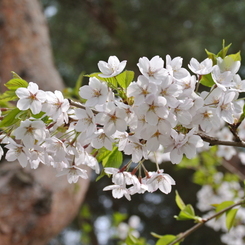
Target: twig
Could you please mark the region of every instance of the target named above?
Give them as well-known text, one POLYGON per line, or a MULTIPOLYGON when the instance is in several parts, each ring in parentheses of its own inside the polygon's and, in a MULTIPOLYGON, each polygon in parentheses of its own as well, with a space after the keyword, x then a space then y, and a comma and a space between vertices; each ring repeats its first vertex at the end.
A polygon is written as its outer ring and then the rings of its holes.
MULTIPOLYGON (((70 99, 68 99, 71 106, 78 107, 76 108, 86 109, 86 106, 78 102, 75 102, 70 99)), ((92 110, 94 114, 98 114, 99 112, 93 109, 90 110, 92 110)))
POLYGON ((245 148, 245 142, 241 141, 241 142, 230 141, 226 141, 220 140, 217 138, 206 135, 202 133, 198 133, 199 136, 205 141, 209 143, 211 144, 209 145, 224 145, 228 146, 241 147, 245 148))
POLYGON ((202 226, 207 222, 219 216, 229 210, 230 210, 235 207, 240 205, 245 204, 245 200, 244 199, 240 201, 220 211, 206 219, 202 219, 199 223, 195 225, 191 228, 182 233, 180 233, 180 236, 175 240, 168 244, 169 245, 173 245, 182 240, 186 237, 190 235, 193 232, 202 226))

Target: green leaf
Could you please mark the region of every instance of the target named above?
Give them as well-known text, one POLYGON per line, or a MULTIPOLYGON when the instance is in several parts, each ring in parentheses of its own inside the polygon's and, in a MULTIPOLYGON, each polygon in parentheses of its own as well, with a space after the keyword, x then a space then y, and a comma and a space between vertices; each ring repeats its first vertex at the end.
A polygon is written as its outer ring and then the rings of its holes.
POLYGON ((18 121, 18 117, 17 116, 20 112, 21 111, 17 108, 16 108, 12 110, 8 113, 8 114, 4 116, 3 120, 0 123, 0 127, 8 127, 14 124, 18 121))
POLYGON ((20 79, 22 79, 18 74, 13 71, 11 71, 13 78, 20 79))
MULTIPOLYGON (((156 245, 167 245, 177 239, 177 237, 173 235, 165 235, 161 237, 156 243, 156 245)), ((180 244, 179 243, 179 242, 175 244, 176 245, 180 244)))
POLYGON ((179 215, 174 217, 178 220, 187 220, 191 219, 195 220, 199 220, 199 217, 195 216, 195 212, 192 206, 193 205, 187 204, 189 205, 186 205, 184 209, 180 211, 179 215))
POLYGON ((104 147, 102 147, 102 148, 98 150, 98 152, 96 156, 96 158, 98 162, 102 162, 102 160, 108 156, 111 152, 112 151, 108 150, 104 147))
POLYGON ((205 86, 210 87, 212 87, 215 83, 211 75, 212 74, 206 74, 208 75, 203 75, 201 78, 200 83, 205 86))
POLYGON ((221 57, 223 60, 227 54, 227 53, 229 49, 232 44, 231 42, 229 45, 225 46, 225 40, 223 40, 223 47, 219 52, 217 55, 217 57, 221 57))
POLYGON ((185 204, 179 195, 178 191, 176 190, 175 194, 176 193, 175 199, 176 203, 180 209, 181 210, 182 210, 187 206, 185 204))
POLYGON ((232 209, 226 212, 226 226, 229 231, 233 226, 235 221, 235 219, 238 209, 232 209))
POLYGON ((102 165, 105 167, 110 167, 119 168, 121 166, 123 159, 123 157, 122 152, 118 151, 118 148, 116 147, 115 146, 108 156, 105 157, 102 161, 102 165))
POLYGON ((100 80, 103 81, 104 81, 110 84, 115 87, 117 87, 117 81, 115 77, 105 78, 99 76, 99 74, 103 74, 101 73, 91 73, 93 74, 85 75, 83 76, 88 77, 95 77, 100 80))
POLYGON ((126 89, 133 80, 134 78, 134 72, 132 71, 128 71, 126 70, 115 77, 118 83, 122 88, 126 89))
POLYGON ((241 61, 241 56, 240 51, 235 54, 231 54, 226 57, 230 57, 235 61, 241 61))
POLYGON ((8 90, 6 91, 2 94, 0 96, 0 101, 2 102, 6 102, 18 100, 18 98, 15 92, 16 91, 8 90))
POLYGON ((156 238, 160 238, 164 235, 160 235, 154 232, 151 232, 151 235, 156 238))
POLYGON ((207 54, 208 58, 212 59, 213 63, 213 65, 216 65, 217 63, 217 58, 216 54, 213 53, 208 51, 206 48, 205 51, 207 54))
POLYGON ((17 78, 14 78, 10 80, 5 84, 4 85, 10 90, 15 91, 19 88, 22 87, 26 87, 24 88, 28 87, 28 83, 25 80, 17 78))
POLYGON ((234 202, 232 201, 225 201, 221 203, 216 206, 216 210, 214 211, 219 212, 230 206, 234 204, 234 202))
POLYGON ((137 242, 138 239, 131 234, 130 233, 126 239, 125 243, 128 245, 134 245, 138 244, 138 240, 137 242))

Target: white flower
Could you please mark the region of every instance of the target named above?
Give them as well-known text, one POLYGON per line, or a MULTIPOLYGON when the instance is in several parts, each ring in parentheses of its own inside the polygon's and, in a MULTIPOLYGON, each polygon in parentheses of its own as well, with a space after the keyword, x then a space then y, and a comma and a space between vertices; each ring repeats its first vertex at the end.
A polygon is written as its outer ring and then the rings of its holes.
POLYGON ((240 76, 237 74, 233 76, 233 83, 231 89, 232 90, 239 92, 245 92, 245 80, 242 80, 240 76))
POLYGON ((99 129, 99 130, 95 132, 94 138, 92 140, 91 144, 94 148, 99 149, 103 147, 103 146, 109 150, 111 151, 112 149, 112 144, 113 142, 111 137, 106 134, 105 133, 103 129, 99 129))
POLYGON ((83 109, 78 108, 76 109, 75 110, 75 114, 78 119, 78 121, 75 127, 75 129, 79 132, 86 132, 86 135, 89 136, 93 134, 96 130, 95 119, 94 120, 94 115, 91 109, 87 108, 85 110, 83 109))
POLYGON ((194 73, 200 75, 205 75, 211 73, 213 68, 212 65, 213 65, 212 63, 212 59, 208 58, 204 60, 200 63, 194 58, 193 57, 190 61, 190 64, 188 64, 189 69, 194 73))
POLYGON ((240 61, 235 61, 231 56, 227 56, 223 59, 220 57, 217 58, 217 64, 219 67, 222 73, 223 72, 229 71, 233 74, 236 74, 238 71, 240 67, 241 63, 240 61))
POLYGON ((217 86, 223 90, 224 91, 226 91, 228 87, 232 87, 233 85, 233 80, 232 82, 233 74, 229 71, 224 71, 223 73, 217 65, 215 66, 214 67, 212 73, 212 77, 217 86))
POLYGON ((163 59, 158 56, 154 56, 150 61, 147 57, 143 57, 139 59, 139 63, 136 65, 138 66, 141 73, 152 82, 159 84, 161 83, 161 79, 168 75, 167 74, 166 69, 163 68, 164 63, 163 59))
POLYGON ((157 92, 157 88, 155 84, 153 83, 149 83, 149 80, 145 77, 141 75, 140 75, 137 80, 137 82, 132 82, 127 89, 127 96, 130 97, 134 97, 134 104, 137 105, 138 105, 144 102, 146 98, 149 94, 154 94, 157 92))
POLYGON ((167 101, 167 105, 172 108, 177 106, 178 102, 179 101, 175 98, 178 97, 182 92, 183 88, 184 87, 180 85, 175 83, 173 85, 172 80, 173 80, 171 76, 168 75, 165 79, 163 79, 162 83, 158 86, 159 92, 160 95, 164 97, 167 101))
POLYGON ((216 111, 218 116, 228 123, 232 124, 234 123, 234 119, 233 114, 235 114, 235 108, 233 103, 232 102, 235 98, 236 100, 236 92, 232 91, 233 92, 228 92, 225 94, 220 98, 218 106, 216 111))
POLYGON ((46 92, 46 98, 47 98, 46 102, 43 106, 43 108, 42 110, 49 116, 53 119, 56 120, 60 119, 63 122, 61 123, 65 122, 68 123, 68 116, 67 112, 70 106, 68 100, 66 99, 64 99, 63 94, 59 91, 56 90, 54 93, 50 91, 46 92))
POLYGON ((18 139, 22 140, 22 141, 26 147, 32 148, 35 144, 40 143, 46 138, 47 129, 46 131, 45 126, 45 125, 43 121, 40 120, 32 121, 28 119, 26 120, 21 122, 20 126, 16 129, 15 130, 13 133, 15 135, 16 139, 18 139))
POLYGON ((209 132, 214 129, 218 129, 221 125, 221 121, 219 117, 218 117, 215 109, 214 108, 206 107, 202 107, 202 108, 198 110, 196 115, 193 118, 193 123, 195 124, 199 124, 202 130, 208 133, 209 132))
POLYGON ((114 103, 110 102, 106 104, 104 108, 104 112, 101 112, 96 115, 95 119, 98 124, 104 125, 104 131, 107 135, 111 135, 115 133, 116 131, 117 130, 121 132, 125 131, 127 127, 126 121, 125 120, 127 116, 125 110, 121 108, 116 107, 114 103))
POLYGON ((166 99, 160 96, 156 96, 152 94, 146 98, 145 103, 142 104, 138 109, 139 112, 145 114, 145 118, 148 123, 152 125, 156 125, 158 122, 158 120, 161 116, 161 118, 165 118, 168 116, 169 112, 165 106, 167 102, 166 99))
POLYGON ((2 157, 4 153, 4 152, 1 146, 0 147, 0 161, 2 157))
POLYGON ((173 178, 168 174, 163 173, 163 170, 160 170, 156 172, 149 172, 150 176, 150 177, 147 181, 148 191, 150 192, 154 192, 158 189, 162 192, 166 194, 170 193, 172 188, 172 185, 175 185, 175 182, 173 178))
POLYGON ((86 179, 88 178, 87 171, 84 169, 82 169, 74 165, 71 166, 65 169, 57 174, 58 178, 60 176, 67 175, 67 179, 70 184, 72 183, 76 183, 78 181, 79 177, 84 178, 82 179, 86 179))
POLYGON ((116 56, 110 56, 107 63, 104 61, 99 61, 98 64, 98 69, 103 73, 98 75, 101 77, 106 78, 113 77, 121 73, 125 67, 127 62, 126 60, 125 60, 121 62, 119 60, 116 56))
POLYGON ((16 91, 16 95, 20 98, 17 103, 17 107, 21 110, 26 110, 30 108, 33 114, 37 114, 41 111, 42 107, 42 102, 43 104, 46 100, 46 94, 44 91, 40 90, 39 89, 38 85, 36 83, 30 82, 27 88, 22 87, 17 89, 16 91))
POLYGON ((184 68, 182 68, 182 66, 183 58, 179 57, 174 57, 176 58, 171 59, 170 55, 166 55, 166 68, 170 76, 176 79, 177 81, 182 79, 188 76, 190 76, 189 72, 184 68))
POLYGON ((184 100, 180 100, 179 99, 177 107, 173 109, 170 111, 176 116, 177 120, 180 124, 187 125, 190 123, 191 123, 192 117, 191 112, 190 114, 189 110, 193 105, 194 103, 192 99, 186 99, 184 100))
POLYGON ((130 202, 131 198, 128 190, 126 187, 127 186, 118 185, 114 184, 116 185, 110 185, 104 188, 103 191, 105 191, 112 190, 112 194, 114 198, 119 199, 123 197, 124 195, 130 202))
POLYGON ((64 160, 66 157, 67 153, 67 149, 64 143, 64 142, 57 138, 58 137, 53 136, 52 138, 49 138, 45 140, 45 144, 47 151, 52 157, 55 162, 59 162, 64 160))
POLYGON ((79 91, 79 95, 83 98, 88 100, 86 101, 85 105, 87 106, 91 106, 92 107, 96 105, 101 105, 105 103, 107 99, 108 93, 108 88, 106 84, 107 83, 102 82, 98 79, 94 77, 91 77, 89 80, 89 85, 82 86, 79 91))
POLYGON ((6 154, 6 160, 11 162, 12 161, 18 160, 20 164, 22 167, 26 167, 28 162, 27 157, 27 153, 25 147, 22 145, 14 143, 12 143, 5 146, 8 150, 9 149, 6 154))
POLYGON ((174 129, 171 134, 172 139, 172 143, 168 142, 168 147, 166 144, 166 152, 170 152, 170 159, 172 163, 177 164, 182 160, 183 156, 184 153, 188 159, 189 159, 193 158, 196 154, 196 149, 203 146, 203 141, 200 136, 196 135, 194 135, 195 129, 194 127, 191 131, 190 131, 185 135, 181 133, 177 133, 174 129))
POLYGON ((143 156, 146 160, 148 158, 147 154, 147 150, 146 147, 137 141, 136 137, 131 137, 131 139, 130 143, 127 144, 124 150, 124 153, 127 155, 132 155, 132 161, 136 163, 140 161, 142 158, 143 156))

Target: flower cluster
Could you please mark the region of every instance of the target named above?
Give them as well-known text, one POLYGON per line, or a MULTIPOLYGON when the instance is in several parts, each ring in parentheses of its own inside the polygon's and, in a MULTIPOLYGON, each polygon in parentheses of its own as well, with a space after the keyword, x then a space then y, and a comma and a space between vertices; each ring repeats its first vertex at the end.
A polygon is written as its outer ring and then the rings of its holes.
MULTIPOLYGON (((163 154, 168 154, 170 161, 174 164, 179 164, 184 156, 190 159, 196 156, 197 150, 207 149, 208 143, 204 142, 200 133, 210 136, 219 136, 217 131, 226 130, 225 124, 234 125, 239 122, 242 112, 243 102, 238 102, 239 93, 245 91, 245 84, 237 73, 240 66, 240 61, 229 56, 223 57, 217 57, 216 62, 208 58, 200 63, 192 57, 189 67, 194 75, 182 66, 182 57, 171 58, 168 54, 165 61, 157 55, 151 59, 144 57, 140 58, 137 65, 141 73, 136 80, 130 79, 131 71, 123 71, 126 65, 126 61, 120 62, 116 56, 111 56, 107 62, 101 61, 97 64, 100 72, 89 75, 89 83, 80 88, 79 94, 83 103, 65 99, 60 91, 46 92, 39 89, 37 84, 31 82, 25 87, 19 87, 15 92, 18 98, 17 107, 22 113, 21 122, 15 127, 11 127, 11 133, 1 133, 1 142, 7 145, 6 160, 11 161, 18 160, 23 168, 29 163, 34 170, 40 163, 57 168, 58 176, 66 174, 69 182, 77 182, 79 177, 88 179, 87 166, 99 173, 100 169, 97 159, 102 160, 105 168, 105 173, 112 176, 113 185, 107 186, 103 190, 112 190, 113 197, 118 198, 124 196, 130 200, 130 196, 136 193, 153 192, 158 189, 164 193, 169 193, 175 181, 159 167, 163 154), (119 169, 121 162, 109 162, 110 156, 122 152, 130 157, 130 161, 119 169), (151 172, 147 170, 145 159, 150 159, 156 162, 156 172, 151 172), (209 82, 207 91, 198 92, 199 84, 209 82)), ((240 135, 244 135, 244 130, 240 129, 240 135)), ((0 149, 0 156, 4 155, 1 147, 0 149)), ((218 154, 223 155, 221 147, 218 154)))

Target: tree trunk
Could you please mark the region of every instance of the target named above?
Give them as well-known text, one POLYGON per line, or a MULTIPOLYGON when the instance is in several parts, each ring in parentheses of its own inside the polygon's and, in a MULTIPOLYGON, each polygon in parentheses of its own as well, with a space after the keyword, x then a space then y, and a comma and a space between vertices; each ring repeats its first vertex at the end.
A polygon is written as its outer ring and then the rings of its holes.
MULTIPOLYGON (((36 170, 22 169, 18 163, 7 163, 5 162, 0 164, 0 245, 44 245, 54 236, 70 223, 75 216, 84 197, 88 186, 88 180, 80 180, 76 185, 69 185, 65 177, 56 178, 54 169, 43 165, 36 170)), ((57 71, 54 67, 46 21, 41 10, 38 0, 0 0, 0 90, 4 90, 3 84, 11 78, 11 71, 14 71, 24 79, 38 83, 40 87, 45 90, 60 90, 64 87, 61 79, 57 71)))
POLYGON ((54 67, 48 32, 47 24, 39 3, 38 0, 0 0, 0 60, 1 64, 0 69, 0 76, 1 90, 3 90, 3 84, 7 82, 11 77, 11 71, 14 71, 24 79, 38 83, 42 89, 48 90, 61 89, 63 88, 63 83, 57 71, 54 67))

